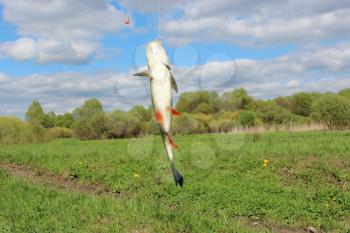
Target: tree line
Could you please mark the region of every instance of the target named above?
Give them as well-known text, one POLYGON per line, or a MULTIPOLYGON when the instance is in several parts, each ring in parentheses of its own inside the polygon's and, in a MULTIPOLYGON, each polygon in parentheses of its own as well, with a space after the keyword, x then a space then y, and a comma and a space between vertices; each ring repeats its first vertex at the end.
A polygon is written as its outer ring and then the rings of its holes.
MULTIPOLYGON (((279 97, 268 100, 255 99, 245 90, 241 88, 221 94, 211 91, 202 91, 186 92, 180 95, 175 108, 183 114, 179 117, 174 117, 173 124, 173 130, 175 134, 212 133, 229 132, 234 128, 240 127, 249 128, 261 125, 297 125, 315 122, 324 124, 327 129, 335 130, 348 129, 350 125, 350 88, 343 89, 337 93, 302 92, 286 97, 279 97)), ((45 113, 38 101, 33 101, 26 113, 24 122, 12 117, 0 117, 0 142, 14 141, 19 143, 26 140, 21 139, 23 134, 31 142, 50 140, 48 138, 62 138, 75 137, 79 139, 107 139, 135 137, 159 133, 158 127, 154 120, 152 108, 139 105, 133 107, 127 111, 117 109, 110 112, 104 111, 101 103, 96 97, 85 101, 83 105, 69 113, 59 114, 52 112, 45 113)))

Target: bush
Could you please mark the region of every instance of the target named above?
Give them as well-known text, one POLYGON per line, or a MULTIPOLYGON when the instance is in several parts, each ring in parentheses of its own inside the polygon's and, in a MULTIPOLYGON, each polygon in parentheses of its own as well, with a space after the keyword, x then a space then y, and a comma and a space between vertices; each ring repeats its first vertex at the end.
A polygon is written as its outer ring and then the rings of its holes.
POLYGON ((292 117, 292 113, 286 109, 277 105, 275 102, 269 101, 264 101, 258 100, 260 101, 255 101, 254 106, 255 104, 254 109, 257 113, 257 114, 261 120, 262 119, 263 123, 268 124, 280 124, 289 123, 292 117))
POLYGON ((0 117, 0 144, 13 144, 34 143, 45 142, 49 140, 50 136, 45 128, 40 125, 33 126, 29 123, 23 122, 17 118, 13 117, 0 117))
POLYGON ((305 117, 310 115, 313 101, 313 96, 309 93, 300 93, 296 94, 291 97, 291 109, 293 113, 298 115, 305 116, 305 117))
POLYGON ((313 106, 313 110, 312 117, 317 120, 321 121, 328 129, 344 129, 350 126, 350 101, 344 97, 339 95, 333 94, 327 94, 318 99, 313 106))
POLYGON ((73 131, 70 129, 62 127, 55 127, 50 129, 49 128, 50 135, 54 138, 72 138, 73 136, 73 131))
POLYGON ((255 113, 251 111, 242 111, 239 116, 238 121, 242 126, 248 127, 252 127, 256 125, 257 121, 257 117, 255 113))
POLYGON ((173 125, 173 132, 177 134, 192 134, 197 127, 198 126, 198 122, 189 114, 185 113, 183 113, 181 117, 178 117, 174 118, 173 125))
POLYGON ((134 114, 119 110, 115 110, 107 115, 106 123, 107 135, 108 138, 126 138, 134 136, 138 136, 140 133, 143 134, 142 129, 144 127, 148 127, 143 124, 138 124, 140 123, 137 117, 134 116, 134 114))
POLYGON ((225 119, 217 119, 219 120, 214 120, 210 122, 209 126, 210 130, 210 132, 215 133, 219 133, 228 132, 232 129, 234 125, 234 121, 233 120, 225 119))

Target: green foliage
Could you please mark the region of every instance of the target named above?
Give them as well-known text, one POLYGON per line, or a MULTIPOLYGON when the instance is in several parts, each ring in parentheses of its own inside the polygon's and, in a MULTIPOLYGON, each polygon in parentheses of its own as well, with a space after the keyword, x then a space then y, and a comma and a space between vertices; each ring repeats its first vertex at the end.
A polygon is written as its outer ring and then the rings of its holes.
POLYGON ((32 125, 26 122, 23 122, 18 119, 14 117, 0 117, 0 144, 17 144, 47 142, 50 138, 48 132, 40 125, 32 125))
POLYGON ((216 119, 218 120, 214 120, 209 123, 210 132, 217 133, 226 133, 233 129, 234 123, 232 120, 226 119, 216 119))
POLYGON ((44 113, 42 108, 39 102, 37 101, 33 101, 31 105, 29 107, 25 115, 26 116, 26 120, 32 124, 33 125, 42 125, 43 123, 44 113))
POLYGON ((276 97, 273 101, 279 106, 290 110, 291 108, 291 102, 289 97, 284 97, 278 96, 280 97, 276 97))
POLYGON ((277 105, 274 101, 268 101, 256 100, 253 105, 253 109, 256 111, 258 116, 262 119, 263 123, 270 124, 280 124, 287 123, 291 120, 292 116, 292 114, 286 109, 277 105))
POLYGON ((97 99, 93 98, 94 99, 87 100, 82 107, 74 111, 73 115, 76 121, 75 134, 78 138, 83 139, 96 139, 103 138, 107 130, 106 127, 106 122, 107 120, 101 104, 97 99))
POLYGON ((151 120, 152 118, 152 112, 151 108, 147 109, 144 106, 140 105, 136 105, 131 109, 129 110, 129 114, 134 117, 135 117, 140 121, 146 121, 146 122, 151 120))
POLYGON ((350 88, 346 88, 338 92, 338 94, 350 100, 350 88))
POLYGON ((185 134, 192 134, 196 129, 198 125, 198 122, 190 115, 192 114, 184 113, 183 113, 181 117, 175 118, 174 117, 173 126, 173 132, 176 134, 180 134, 178 133, 185 134))
POLYGON ((311 108, 313 100, 310 94, 306 93, 299 93, 297 94, 292 96, 291 99, 291 109, 294 114, 297 114, 303 116, 309 116, 311 112, 311 108))
POLYGON ((194 112, 205 113, 214 113, 218 111, 219 109, 219 100, 218 96, 216 92, 201 91, 197 91, 195 92, 186 92, 182 94, 181 95, 176 105, 176 109, 181 112, 194 113, 194 112))
POLYGON ((107 137, 110 138, 123 138, 135 136, 138 136, 141 130, 139 124, 138 126, 139 120, 139 118, 132 113, 125 112, 120 110, 116 110, 107 115, 107 121, 106 125, 107 129, 107 137))
POLYGON ((245 89, 240 88, 233 91, 224 93, 222 97, 222 109, 226 111, 246 110, 248 109, 251 104, 253 100, 254 99, 250 96, 248 94, 245 89))
POLYGON ((66 113, 62 115, 58 115, 56 116, 55 125, 57 127, 62 127, 72 129, 74 128, 76 123, 74 119, 72 114, 68 113, 66 113))
MULTIPOLYGON (((254 100, 243 88, 224 93, 221 97, 215 92, 204 91, 186 92, 180 95, 176 108, 179 112, 187 113, 182 116, 174 118, 173 123, 174 127, 174 132, 178 134, 196 134, 216 132, 229 132, 239 127, 251 127, 257 124, 265 126, 272 125, 277 127, 280 125, 297 125, 323 122, 327 125, 332 124, 329 128, 344 129, 347 125, 347 116, 340 113, 335 123, 325 119, 325 115, 321 120, 321 113, 313 109, 314 103, 318 101, 322 96, 331 96, 337 94, 331 93, 322 94, 317 92, 306 93, 304 92, 285 97, 280 97, 270 100, 254 100)), ((40 103, 33 101, 26 114, 28 121, 35 125, 41 125, 46 128, 61 127, 73 129, 76 137, 82 139, 124 138, 144 136, 152 134, 159 134, 159 127, 153 119, 153 107, 146 108, 140 105, 134 106, 128 111, 116 110, 110 113, 104 112, 101 103, 94 98, 86 101, 82 107, 76 109, 71 113, 56 116, 54 112, 44 113, 41 108, 40 103)), ((345 98, 349 96, 349 87, 339 92, 338 96, 345 98)))
POLYGON ((331 129, 342 129, 346 128, 350 126, 350 101, 344 97, 334 94, 326 94, 320 98, 313 106, 313 118, 319 120, 324 123, 327 128, 331 129))
POLYGON ((48 113, 43 115, 42 121, 42 125, 46 128, 51 128, 55 126, 56 120, 56 116, 54 112, 50 112, 48 113))
POLYGON ((61 138, 71 138, 75 135, 74 134, 73 130, 67 128, 61 127, 52 127, 54 128, 50 128, 49 131, 51 136, 56 139, 61 138))
POLYGON ((257 117, 255 113, 251 111, 242 111, 239 116, 238 120, 241 125, 247 127, 252 127, 256 125, 257 123, 257 117))

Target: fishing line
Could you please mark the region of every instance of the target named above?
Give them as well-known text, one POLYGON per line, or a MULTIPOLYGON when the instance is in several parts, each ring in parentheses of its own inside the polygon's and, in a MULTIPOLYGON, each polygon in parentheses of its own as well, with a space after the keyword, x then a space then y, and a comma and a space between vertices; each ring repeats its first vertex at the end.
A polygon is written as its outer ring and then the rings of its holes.
POLYGON ((161 31, 160 26, 161 28, 160 23, 161 19, 160 6, 160 0, 158 0, 158 24, 157 31, 158 29, 157 34, 158 39, 160 39, 161 35, 160 34, 160 29, 161 31))

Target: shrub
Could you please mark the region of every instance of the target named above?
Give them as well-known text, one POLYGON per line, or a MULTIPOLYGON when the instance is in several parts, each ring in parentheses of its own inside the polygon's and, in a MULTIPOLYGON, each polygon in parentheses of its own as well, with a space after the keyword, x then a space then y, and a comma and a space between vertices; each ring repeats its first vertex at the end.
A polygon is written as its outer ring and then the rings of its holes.
POLYGON ((256 125, 257 121, 257 117, 255 113, 251 111, 242 111, 239 116, 238 121, 242 126, 248 127, 252 127, 256 125))
POLYGON ((72 138, 73 136, 73 131, 70 129, 62 127, 55 127, 50 129, 49 128, 50 135, 54 138, 72 138))
POLYGON ((219 120, 214 120, 210 122, 209 126, 210 130, 210 132, 217 133, 229 132, 233 128, 234 124, 234 122, 233 120, 225 119, 217 119, 219 120))
POLYGON ((198 126, 198 122, 189 114, 185 113, 183 113, 181 117, 174 118, 173 125, 173 132, 177 134, 192 134, 197 127, 198 126))
POLYGON ((333 94, 327 94, 318 99, 313 106, 313 112, 312 117, 317 120, 321 121, 328 129, 343 129, 349 127, 350 123, 350 101, 344 97, 339 95, 333 94))
POLYGON ((11 144, 34 143, 45 142, 50 139, 50 135, 48 134, 47 130, 40 125, 33 126, 14 117, 0 117, 0 144, 11 144))
POLYGON ((275 102, 271 101, 264 101, 258 100, 260 101, 255 101, 254 106, 255 104, 254 109, 257 113, 258 117, 262 119, 263 123, 268 124, 281 124, 290 122, 290 121, 292 117, 292 113, 286 109, 277 105, 275 102))
POLYGON ((291 109, 293 113, 298 115, 305 116, 309 116, 311 112, 312 102, 313 104, 313 98, 311 94, 309 93, 300 93, 293 95, 291 98, 291 109))

